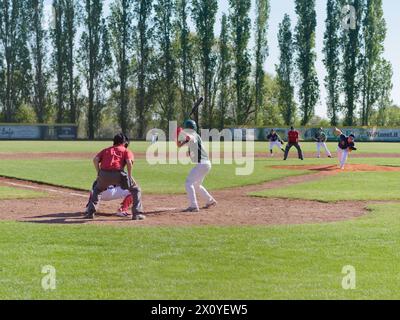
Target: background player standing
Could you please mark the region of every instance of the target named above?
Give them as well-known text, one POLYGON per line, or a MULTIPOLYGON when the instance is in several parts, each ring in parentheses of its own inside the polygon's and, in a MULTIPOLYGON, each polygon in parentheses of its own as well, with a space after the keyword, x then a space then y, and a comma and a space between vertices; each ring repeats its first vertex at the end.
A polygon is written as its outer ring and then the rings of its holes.
POLYGON ((197 133, 197 123, 191 120, 187 120, 184 125, 185 129, 189 129, 188 131, 180 132, 177 143, 179 148, 188 145, 189 149, 189 155, 192 161, 196 166, 191 171, 186 181, 186 189, 190 205, 184 212, 200 212, 196 192, 199 192, 206 202, 205 210, 214 206, 218 203, 202 185, 205 178, 211 170, 212 166, 204 147, 201 137, 197 133))
POLYGON ((284 160, 286 161, 290 150, 293 146, 297 149, 298 153, 298 157, 300 160, 304 160, 303 153, 301 148, 299 144, 299 137, 300 135, 298 131, 293 128, 295 127, 292 126, 288 134, 288 143, 285 150, 284 160))
POLYGON ((273 156, 273 150, 274 146, 276 146, 282 150, 284 153, 285 151, 285 149, 283 147, 284 142, 274 129, 272 129, 270 133, 271 134, 268 134, 266 138, 269 140, 270 144, 270 154, 272 158, 273 156))
POLYGON ((327 137, 324 131, 323 132, 323 128, 319 128, 316 133, 314 138, 316 142, 317 146, 317 158, 320 158, 321 156, 321 148, 324 148, 326 153, 327 157, 332 158, 332 156, 328 148, 326 143, 327 141, 327 137))
POLYGON ((340 169, 344 170, 349 153, 356 150, 354 140, 355 142, 355 138, 354 134, 350 134, 349 136, 344 135, 341 130, 337 128, 335 128, 334 134, 339 137, 338 152, 338 157, 340 164, 340 169))

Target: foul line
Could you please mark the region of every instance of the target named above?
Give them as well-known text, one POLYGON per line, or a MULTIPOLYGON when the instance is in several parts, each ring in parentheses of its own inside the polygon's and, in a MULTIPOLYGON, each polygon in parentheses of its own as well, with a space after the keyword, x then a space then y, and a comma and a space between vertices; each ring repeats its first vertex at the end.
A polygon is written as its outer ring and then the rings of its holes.
POLYGON ((37 187, 23 184, 19 183, 15 183, 6 181, 3 181, 3 183, 14 186, 19 187, 27 188, 32 189, 44 191, 61 194, 67 194, 73 196, 81 197, 83 198, 87 198, 87 196, 86 195, 78 194, 79 193, 66 192, 54 189, 37 187))

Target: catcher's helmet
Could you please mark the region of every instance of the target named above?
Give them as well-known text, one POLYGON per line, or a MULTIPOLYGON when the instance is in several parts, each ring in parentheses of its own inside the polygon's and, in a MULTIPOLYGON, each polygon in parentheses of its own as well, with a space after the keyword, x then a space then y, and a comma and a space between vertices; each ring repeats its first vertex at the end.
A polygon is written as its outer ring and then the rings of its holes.
POLYGON ((186 120, 184 124, 185 129, 191 129, 197 131, 197 125, 195 121, 191 120, 186 120))
POLYGON ((120 133, 116 135, 113 140, 114 146, 124 145, 126 147, 130 146, 129 145, 129 138, 125 135, 126 134, 120 133))
POLYGON ((124 144, 126 148, 128 148, 130 144, 130 140, 128 136, 124 134, 124 144))

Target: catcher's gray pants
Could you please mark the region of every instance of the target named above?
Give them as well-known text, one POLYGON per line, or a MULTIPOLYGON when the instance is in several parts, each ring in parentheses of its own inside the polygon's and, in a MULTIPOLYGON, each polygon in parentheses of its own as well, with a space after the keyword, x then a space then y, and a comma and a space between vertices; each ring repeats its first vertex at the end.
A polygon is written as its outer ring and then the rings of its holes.
POLYGON ((284 160, 286 160, 288 156, 290 150, 293 146, 297 149, 298 153, 298 155, 299 159, 303 160, 303 153, 299 144, 297 143, 288 143, 285 150, 284 160))
MULTIPOLYGON (((123 187, 123 183, 121 173, 120 171, 110 171, 100 170, 96 183, 97 182, 93 189, 93 194, 89 202, 88 207, 88 212, 95 213, 98 207, 99 202, 101 199, 101 193, 107 190, 108 186, 113 185, 119 186, 123 187)), ((128 188, 133 198, 132 215, 143 214, 143 208, 141 200, 141 190, 138 185, 133 185, 128 188)))

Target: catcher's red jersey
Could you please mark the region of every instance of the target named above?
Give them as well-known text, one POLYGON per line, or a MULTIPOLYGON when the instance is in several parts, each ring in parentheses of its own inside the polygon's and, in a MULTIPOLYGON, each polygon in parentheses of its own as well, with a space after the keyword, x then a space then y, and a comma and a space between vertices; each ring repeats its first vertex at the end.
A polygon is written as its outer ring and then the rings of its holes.
POLYGON ((121 145, 122 146, 114 146, 103 150, 96 156, 99 158, 101 165, 101 169, 109 171, 114 170, 118 171, 123 170, 125 166, 128 161, 133 161, 134 157, 133 158, 133 153, 121 145))

